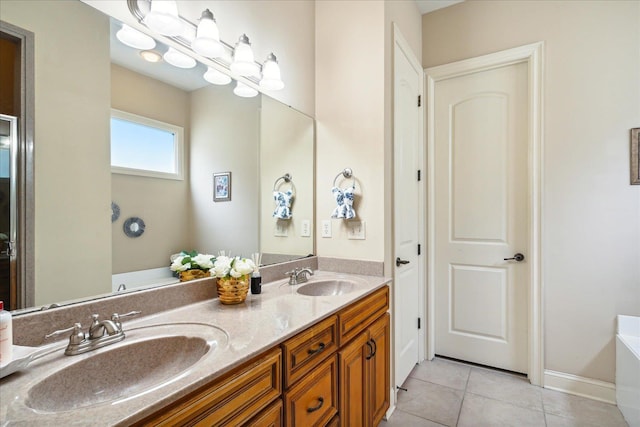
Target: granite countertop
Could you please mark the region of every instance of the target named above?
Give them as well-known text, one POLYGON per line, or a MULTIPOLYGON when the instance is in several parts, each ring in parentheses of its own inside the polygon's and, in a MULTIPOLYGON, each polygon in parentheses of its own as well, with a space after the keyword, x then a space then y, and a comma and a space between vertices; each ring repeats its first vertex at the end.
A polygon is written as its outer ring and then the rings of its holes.
MULTIPOLYGON (((379 276, 369 276, 316 271, 310 282, 323 279, 348 278, 356 280, 358 284, 352 292, 336 296, 305 296, 295 292, 301 285, 289 286, 286 279, 263 284, 261 295, 247 295, 246 303, 226 306, 212 299, 146 316, 123 321, 123 328, 127 337, 121 342, 78 356, 63 356, 63 349, 66 344, 56 346, 56 351, 35 361, 25 370, 0 379, 0 426, 35 424, 41 426, 78 425, 97 426, 128 425, 149 415, 206 384, 253 357, 293 336, 313 324, 387 284, 391 279, 379 276), (143 390, 127 391, 118 399, 59 412, 52 412, 32 409, 25 403, 30 389, 56 372, 68 366, 83 362, 100 352, 108 352, 148 338, 148 330, 161 335, 177 335, 198 336, 198 326, 215 332, 208 339, 214 350, 206 354, 187 370, 164 381, 160 387, 150 386, 143 390)), ((125 354, 118 360, 110 360, 106 366, 95 369, 78 369, 76 378, 65 377, 51 382, 54 392, 58 386, 61 394, 73 388, 74 382, 82 382, 83 378, 100 376, 109 377, 125 363, 136 363, 136 357, 125 354)), ((137 361, 146 364, 150 371, 154 370, 154 358, 137 361)), ((161 370, 155 370, 154 375, 161 374, 161 370)))

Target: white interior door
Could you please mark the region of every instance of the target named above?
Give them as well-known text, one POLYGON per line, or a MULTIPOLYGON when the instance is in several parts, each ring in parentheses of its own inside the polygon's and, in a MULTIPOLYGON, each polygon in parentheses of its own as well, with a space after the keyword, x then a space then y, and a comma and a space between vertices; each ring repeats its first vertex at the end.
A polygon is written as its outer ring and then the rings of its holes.
POLYGON ((441 355, 520 372, 528 372, 528 294, 530 273, 526 256, 529 247, 528 164, 528 70, 526 62, 513 64, 442 80, 435 83, 434 91, 435 203, 434 211, 435 231, 434 275, 435 279, 435 353, 441 355), (524 261, 505 260, 517 253, 525 254, 524 261))
POLYGON ((423 166, 422 128, 423 124, 422 110, 418 98, 422 96, 423 71, 419 63, 408 48, 406 42, 396 33, 394 56, 394 223, 395 248, 394 259, 397 260, 394 275, 394 346, 395 384, 399 386, 404 382, 413 368, 421 359, 420 354, 422 341, 419 326, 419 319, 424 308, 422 302, 424 291, 423 256, 419 256, 417 246, 421 244, 423 209, 423 182, 418 180, 419 171, 423 166))

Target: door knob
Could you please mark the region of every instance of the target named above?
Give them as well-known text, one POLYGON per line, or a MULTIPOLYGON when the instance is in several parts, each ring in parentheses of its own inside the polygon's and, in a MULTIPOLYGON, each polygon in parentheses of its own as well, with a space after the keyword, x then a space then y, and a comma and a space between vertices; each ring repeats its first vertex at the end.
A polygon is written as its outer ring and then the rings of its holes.
POLYGON ((504 258, 505 261, 512 260, 519 262, 523 261, 525 258, 525 256, 524 255, 520 253, 516 253, 513 257, 509 258, 504 258))
POLYGON ((407 260, 403 260, 399 257, 397 257, 396 260, 396 266, 398 267, 405 264, 409 264, 411 262, 407 260))

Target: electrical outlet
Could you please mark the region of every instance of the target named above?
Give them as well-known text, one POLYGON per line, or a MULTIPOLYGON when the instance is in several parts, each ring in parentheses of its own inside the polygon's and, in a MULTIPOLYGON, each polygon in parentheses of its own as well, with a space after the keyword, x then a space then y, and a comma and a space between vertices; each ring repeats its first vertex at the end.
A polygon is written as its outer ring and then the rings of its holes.
POLYGON ((348 235, 348 239, 357 240, 365 240, 365 221, 350 221, 348 225, 348 229, 347 233, 348 235))
POLYGON ((321 236, 324 238, 331 238, 331 221, 329 220, 322 220, 321 236))
POLYGON ((301 225, 301 234, 300 232, 301 237, 310 237, 311 233, 310 226, 310 220, 302 220, 301 225))
POLYGON ((287 226, 288 224, 284 221, 277 220, 275 225, 274 232, 274 236, 277 237, 287 237, 288 235, 287 226))

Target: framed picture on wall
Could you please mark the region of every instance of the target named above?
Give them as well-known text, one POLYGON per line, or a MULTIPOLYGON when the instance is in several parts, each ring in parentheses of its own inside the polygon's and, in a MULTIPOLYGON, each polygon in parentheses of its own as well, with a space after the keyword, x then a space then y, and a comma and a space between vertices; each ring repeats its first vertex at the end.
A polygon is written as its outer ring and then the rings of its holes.
POLYGON ((631 128, 631 147, 630 151, 631 155, 631 185, 640 185, 640 153, 639 140, 640 128, 631 128))
POLYGON ((213 202, 231 201, 231 172, 225 172, 221 173, 213 173, 213 202))

